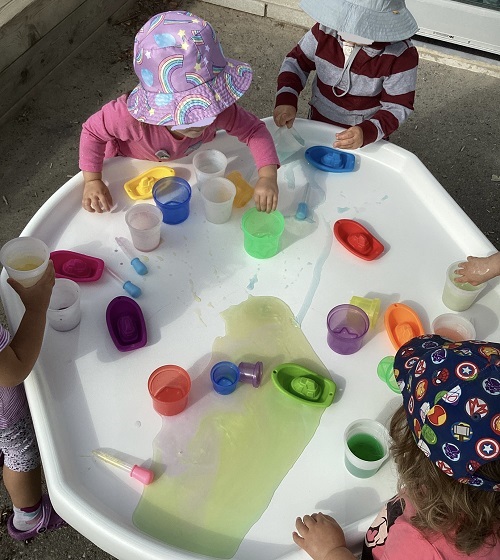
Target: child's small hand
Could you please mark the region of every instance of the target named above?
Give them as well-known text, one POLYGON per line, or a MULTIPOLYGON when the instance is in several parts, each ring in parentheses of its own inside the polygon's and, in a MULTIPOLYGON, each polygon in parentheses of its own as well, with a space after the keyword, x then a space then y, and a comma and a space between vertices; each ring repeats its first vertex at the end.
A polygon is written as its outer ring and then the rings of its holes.
POLYGON ((297 531, 292 534, 294 542, 301 548, 307 552, 314 560, 354 559, 354 555, 346 548, 346 543, 343 531, 339 524, 330 516, 319 513, 304 516, 302 519, 300 517, 296 519, 296 527, 297 531))
POLYGON ((276 210, 278 200, 277 165, 268 165, 259 169, 259 178, 254 188, 254 199, 257 210, 261 211, 270 212, 276 210))
POLYGON ((276 126, 281 127, 286 125, 288 129, 292 127, 296 116, 297 111, 294 106, 286 105, 280 105, 275 108, 273 114, 273 118, 276 126))
POLYGON ((113 207, 113 201, 109 189, 101 179, 94 179, 85 182, 82 203, 82 207, 89 212, 96 212, 98 213, 107 212, 113 207))
POLYGON ((476 286, 489 280, 500 274, 500 252, 488 257, 478 257, 468 256, 467 261, 459 264, 455 273, 459 275, 455 280, 456 282, 461 283, 467 282, 472 285, 476 286))
POLYGON ((334 148, 345 149, 356 149, 362 147, 363 143, 363 130, 358 126, 353 126, 344 131, 336 134, 336 140, 333 145, 334 148))
POLYGON ((55 275, 53 263, 50 259, 47 268, 42 277, 32 286, 27 288, 12 278, 8 278, 7 281, 19 296, 26 310, 33 311, 39 311, 45 314, 49 304, 55 280, 55 275))

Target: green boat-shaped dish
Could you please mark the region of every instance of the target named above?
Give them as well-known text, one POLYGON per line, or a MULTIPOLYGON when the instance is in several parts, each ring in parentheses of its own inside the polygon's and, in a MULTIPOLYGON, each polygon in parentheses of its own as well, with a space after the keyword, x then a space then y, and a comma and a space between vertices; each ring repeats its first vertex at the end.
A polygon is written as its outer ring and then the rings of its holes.
POLYGON ((284 363, 272 371, 272 380, 275 386, 285 395, 310 406, 326 408, 333 402, 336 390, 336 385, 331 379, 320 375, 306 368, 296 364, 290 363, 284 363))

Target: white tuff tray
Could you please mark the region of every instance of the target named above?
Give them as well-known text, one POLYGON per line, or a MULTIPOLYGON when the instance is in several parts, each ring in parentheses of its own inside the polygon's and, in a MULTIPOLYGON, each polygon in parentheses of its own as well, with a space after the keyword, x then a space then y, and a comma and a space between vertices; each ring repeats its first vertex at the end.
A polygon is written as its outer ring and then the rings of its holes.
MULTIPOLYGON (((187 559, 196 555, 171 547, 141 532, 132 524, 132 514, 140 498, 141 485, 131 478, 110 476, 109 471, 90 457, 91 450, 100 446, 113 448, 147 461, 152 455, 152 442, 161 427, 161 417, 154 412, 147 388, 148 375, 161 364, 179 364, 195 379, 208 363, 214 339, 225 334, 220 312, 253 296, 274 296, 283 300, 295 314, 307 339, 338 385, 336 400, 324 413, 314 437, 278 487, 267 510, 247 534, 234 558, 240 560, 298 559, 308 557, 290 539, 296 517, 319 510, 334 515, 346 531, 349 545, 358 549, 365 530, 384 502, 396 492, 394 465, 389 462, 371 479, 356 479, 343 466, 342 436, 346 425, 363 416, 386 422, 402 400, 377 378, 376 367, 381 358, 395 353, 383 327, 383 314, 389 303, 404 302, 417 310, 427 331, 435 316, 449 311, 440 300, 447 266, 469 254, 488 255, 495 249, 415 156, 391 143, 380 142, 356 151, 357 171, 339 174, 316 171, 311 177, 326 193, 326 200, 315 209, 314 222, 300 222, 288 216, 280 253, 268 260, 257 260, 245 254, 240 223, 244 209, 234 210, 230 221, 220 226, 205 222, 201 197, 195 185, 192 156, 172 163, 171 168, 194 185, 189 219, 177 226, 162 225, 162 245, 149 255, 150 275, 138 277, 115 244, 115 236, 130 237, 123 215, 132 203, 123 189, 123 183, 158 163, 118 158, 106 162, 104 171, 118 208, 108 215, 90 214, 81 208, 83 179, 81 172, 67 182, 38 211, 22 233, 43 239, 51 250, 67 249, 100 257, 144 290, 139 300, 147 324, 149 340, 146 348, 122 354, 112 344, 105 323, 105 307, 115 296, 128 294, 106 273, 97 283, 81 284, 82 323, 73 332, 61 333, 47 327, 41 356, 25 384, 36 429, 49 491, 56 510, 67 522, 95 544, 121 560, 187 559), (353 295, 382 298, 380 321, 359 352, 345 357, 332 352, 326 342, 326 315, 332 307, 349 301, 353 295), (332 235, 333 223, 340 218, 357 219, 385 244, 385 253, 375 261, 366 262, 349 253, 332 235)), ((465 315, 475 322, 478 338, 500 341, 500 288, 494 280, 465 315)), ((306 163, 303 159, 280 168, 280 209, 291 215, 305 184, 306 163), (295 184, 288 182, 292 172, 295 184)), ((249 178, 255 170, 247 147, 221 132, 210 146, 228 155, 229 171, 239 169, 249 178)), ((298 119, 295 127, 309 145, 331 145, 336 127, 298 119)), ((16 330, 24 310, 19 299, 7 284, 4 270, 0 280, 1 293, 10 326, 16 330)), ((270 118, 264 120, 272 132, 276 129, 270 118)))

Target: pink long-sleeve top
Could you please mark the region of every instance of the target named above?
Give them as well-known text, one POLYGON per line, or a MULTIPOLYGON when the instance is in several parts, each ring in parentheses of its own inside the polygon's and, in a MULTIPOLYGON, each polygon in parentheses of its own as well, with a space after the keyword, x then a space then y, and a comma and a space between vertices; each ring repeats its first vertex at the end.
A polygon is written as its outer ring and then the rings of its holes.
POLYGON ((83 124, 80 142, 79 159, 80 170, 91 172, 101 172, 104 158, 122 156, 153 161, 171 161, 187 156, 205 143, 214 139, 217 130, 224 130, 229 134, 248 146, 258 169, 267 165, 280 165, 272 137, 263 122, 251 113, 234 104, 218 115, 215 121, 204 130, 201 137, 176 139, 166 127, 142 123, 131 116, 126 105, 127 96, 123 95, 106 104, 83 124))

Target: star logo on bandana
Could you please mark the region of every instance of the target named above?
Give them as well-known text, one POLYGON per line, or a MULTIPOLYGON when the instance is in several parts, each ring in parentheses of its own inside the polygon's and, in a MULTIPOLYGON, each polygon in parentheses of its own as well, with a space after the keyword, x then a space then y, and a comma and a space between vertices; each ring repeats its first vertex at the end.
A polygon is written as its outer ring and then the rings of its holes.
POLYGON ((459 379, 466 380, 474 380, 477 376, 479 372, 479 368, 474 363, 470 362, 462 362, 456 366, 455 373, 459 379))
POLYGON ((497 441, 490 438, 484 438, 479 440, 476 444, 476 454, 483 459, 491 460, 497 458, 500 452, 500 445, 497 441))

